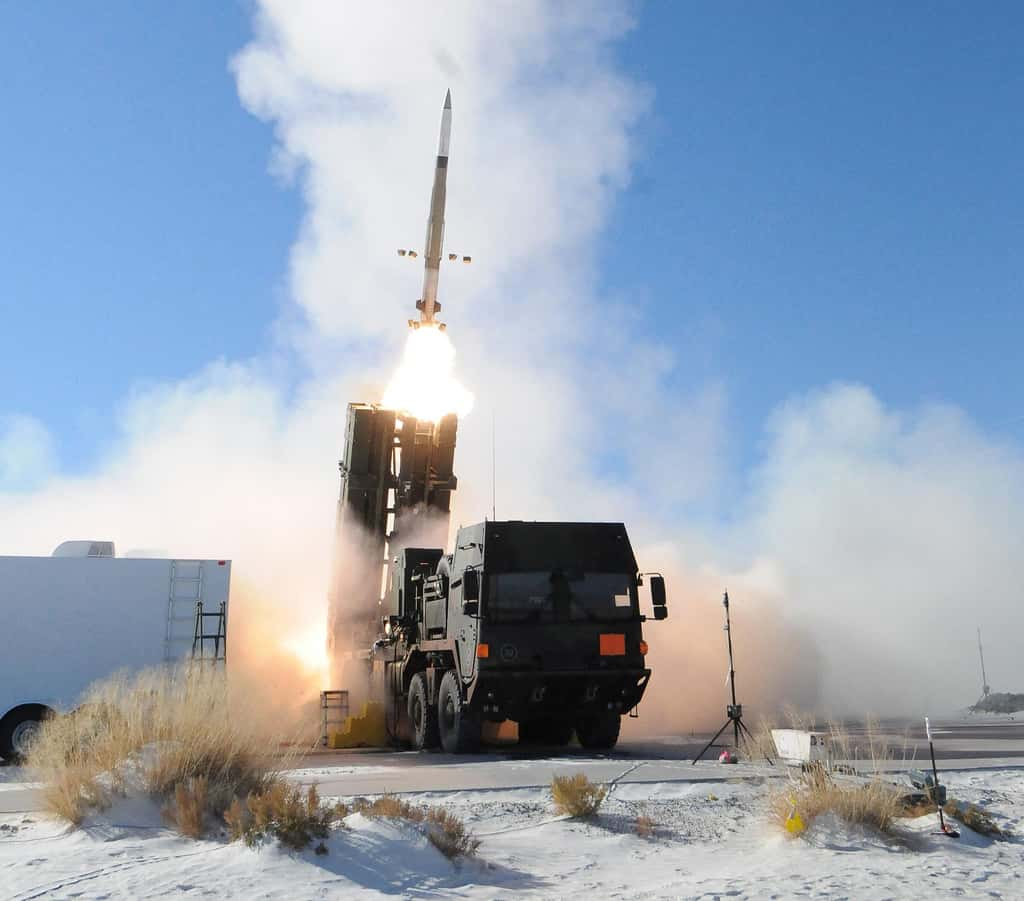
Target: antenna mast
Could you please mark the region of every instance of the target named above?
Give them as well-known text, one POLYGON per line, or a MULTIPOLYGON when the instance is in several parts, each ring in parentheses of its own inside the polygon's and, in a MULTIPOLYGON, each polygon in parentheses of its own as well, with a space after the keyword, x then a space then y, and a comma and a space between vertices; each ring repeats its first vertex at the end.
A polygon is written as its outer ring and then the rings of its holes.
POLYGON ((982 678, 982 686, 983 690, 982 695, 983 698, 987 697, 990 693, 990 687, 987 681, 983 652, 980 628, 980 626, 977 631, 979 655, 980 659, 982 678))

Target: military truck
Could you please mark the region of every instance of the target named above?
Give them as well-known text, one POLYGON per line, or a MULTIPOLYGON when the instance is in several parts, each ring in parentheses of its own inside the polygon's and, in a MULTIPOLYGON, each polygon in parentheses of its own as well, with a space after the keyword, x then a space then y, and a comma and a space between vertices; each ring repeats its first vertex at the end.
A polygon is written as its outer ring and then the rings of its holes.
MULTIPOLYGON (((375 683, 387 699, 389 732, 420 750, 440 747, 451 753, 471 752, 479 746, 484 721, 518 723, 520 740, 563 745, 575 734, 583 748, 609 749, 618 741, 621 718, 637 708, 652 673, 646 666, 639 593, 643 581, 623 523, 558 523, 509 521, 486 522, 459 529, 453 553, 434 548, 405 548, 392 558, 383 602, 382 633, 371 654, 375 683)), ((646 575, 656 621, 667 617, 664 579, 659 574, 646 575)))

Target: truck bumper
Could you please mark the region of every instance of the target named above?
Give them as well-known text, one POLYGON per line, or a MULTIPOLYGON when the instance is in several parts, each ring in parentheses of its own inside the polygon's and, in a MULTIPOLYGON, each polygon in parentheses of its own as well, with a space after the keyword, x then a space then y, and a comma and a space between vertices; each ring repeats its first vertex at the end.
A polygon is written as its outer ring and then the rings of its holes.
POLYGON ((469 702, 485 719, 499 721, 507 719, 522 721, 542 717, 567 717, 610 712, 624 713, 635 707, 642 698, 651 674, 650 668, 594 671, 481 670, 469 694, 469 702))

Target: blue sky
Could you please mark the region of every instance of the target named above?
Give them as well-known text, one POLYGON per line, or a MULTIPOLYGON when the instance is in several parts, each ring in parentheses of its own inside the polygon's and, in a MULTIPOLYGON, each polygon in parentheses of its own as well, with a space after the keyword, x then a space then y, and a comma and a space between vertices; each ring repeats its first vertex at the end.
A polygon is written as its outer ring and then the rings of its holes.
MULTIPOLYGON (((1015 4, 901 4, 890 10, 862 4, 662 4, 640 6, 638 27, 615 51, 627 73, 653 90, 653 106, 634 131, 637 166, 601 241, 601 291, 641 308, 648 332, 676 349, 680 390, 715 379, 725 386, 740 461, 753 460, 766 415, 788 397, 837 380, 863 381, 898 408, 935 400, 957 403, 987 428, 1018 440, 1024 433, 1020 403, 1024 223, 1023 8, 1015 4)), ((0 379, 5 388, 0 414, 29 414, 53 431, 62 465, 71 472, 89 468, 110 435, 110 415, 132 385, 188 375, 216 357, 241 358, 267 351, 284 297, 288 255, 303 213, 300 193, 268 175, 272 131, 240 107, 228 60, 251 35, 247 6, 193 3, 8 4, 0 39, 6 141, 0 144, 0 379)))

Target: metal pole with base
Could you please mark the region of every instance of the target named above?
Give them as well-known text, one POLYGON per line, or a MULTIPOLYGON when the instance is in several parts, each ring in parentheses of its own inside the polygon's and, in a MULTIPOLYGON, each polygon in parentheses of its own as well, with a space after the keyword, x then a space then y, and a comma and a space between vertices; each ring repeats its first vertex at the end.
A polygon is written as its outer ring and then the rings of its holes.
MULTIPOLYGON (((730 604, 727 590, 723 597, 723 604, 725 612, 725 623, 724 630, 727 636, 727 643, 729 662, 729 678, 731 693, 731 704, 727 705, 727 719, 722 726, 694 759, 692 765, 702 758, 707 751, 712 748, 719 737, 731 724, 734 734, 734 747, 738 750, 747 737, 753 743, 753 737, 744 723, 742 705, 737 702, 733 651, 731 635, 730 604)), ((772 759, 765 754, 765 759, 770 765, 774 765, 772 759)))
POLYGON ((928 739, 933 773, 933 785, 931 789, 931 793, 936 804, 937 808, 940 826, 940 834, 952 838, 960 838, 960 833, 956 828, 945 822, 943 808, 946 798, 945 788, 939 782, 932 733, 929 718, 925 717, 926 734, 928 739))

